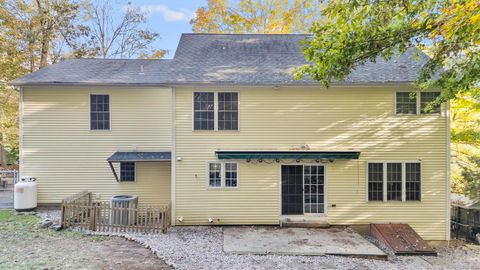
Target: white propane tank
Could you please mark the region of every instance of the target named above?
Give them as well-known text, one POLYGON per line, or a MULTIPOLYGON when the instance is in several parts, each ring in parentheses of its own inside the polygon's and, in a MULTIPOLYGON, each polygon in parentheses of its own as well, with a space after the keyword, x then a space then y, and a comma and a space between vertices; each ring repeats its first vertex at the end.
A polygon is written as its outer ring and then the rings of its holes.
POLYGON ((24 211, 31 210, 37 207, 37 188, 36 179, 32 177, 28 177, 24 176, 14 187, 14 209, 17 211, 24 211))

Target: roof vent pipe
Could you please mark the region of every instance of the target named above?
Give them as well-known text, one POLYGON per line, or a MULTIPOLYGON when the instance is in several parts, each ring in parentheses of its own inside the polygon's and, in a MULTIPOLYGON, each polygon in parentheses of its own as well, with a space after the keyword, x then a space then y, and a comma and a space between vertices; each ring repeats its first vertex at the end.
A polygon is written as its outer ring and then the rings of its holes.
POLYGON ((144 67, 142 64, 140 67, 140 71, 139 75, 144 75, 144 67))

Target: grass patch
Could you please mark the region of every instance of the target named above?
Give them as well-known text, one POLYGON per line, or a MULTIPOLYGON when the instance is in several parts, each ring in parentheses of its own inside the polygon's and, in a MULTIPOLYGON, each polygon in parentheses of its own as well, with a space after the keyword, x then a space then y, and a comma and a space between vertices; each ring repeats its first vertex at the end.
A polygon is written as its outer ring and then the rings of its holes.
POLYGON ((78 238, 85 237, 85 235, 80 232, 71 231, 69 230, 55 231, 50 229, 46 229, 38 228, 38 223, 41 221, 39 217, 35 215, 16 215, 13 211, 9 210, 0 210, 0 227, 2 230, 0 233, 23 234, 27 237, 32 237, 39 238, 49 236, 55 237, 57 236, 61 237, 78 238))

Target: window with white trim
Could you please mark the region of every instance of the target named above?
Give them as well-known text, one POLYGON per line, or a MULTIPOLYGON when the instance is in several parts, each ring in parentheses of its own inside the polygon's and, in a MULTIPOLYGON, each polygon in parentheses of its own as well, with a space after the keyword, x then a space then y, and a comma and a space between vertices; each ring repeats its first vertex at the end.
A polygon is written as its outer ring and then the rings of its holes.
POLYGON ((238 130, 238 93, 234 92, 218 92, 218 130, 238 130))
POLYGON ((417 109, 416 94, 417 93, 405 92, 397 92, 396 95, 396 113, 399 114, 416 114, 417 109))
POLYGON ((421 190, 421 168, 420 163, 405 163, 405 168, 406 174, 405 172, 406 192, 406 200, 420 200, 421 190))
POLYGON ((214 130, 215 127, 214 94, 213 92, 194 92, 194 130, 214 130))
POLYGON ((367 189, 368 201, 421 201, 421 162, 368 162, 367 167, 367 189))
POLYGON ((110 102, 109 95, 99 95, 92 94, 90 97, 90 130, 110 130, 110 102))
POLYGON ((224 162, 226 163, 218 162, 210 162, 208 165, 209 172, 208 173, 208 187, 223 187, 230 188, 238 186, 238 164, 229 162, 230 163, 224 162))
POLYGON ((122 182, 134 182, 135 180, 135 163, 133 162, 121 162, 120 165, 120 179, 118 179, 122 182))
POLYGON ((239 130, 239 96, 238 92, 193 92, 193 130, 239 130))
POLYGON ((433 106, 430 111, 426 109, 428 104, 433 101, 437 99, 440 95, 440 92, 422 92, 420 95, 420 102, 421 114, 426 114, 430 113, 435 114, 440 114, 441 112, 441 106, 439 105, 433 106))
POLYGON ((383 163, 368 163, 368 200, 371 201, 383 201, 383 183, 384 185, 383 163))
POLYGON ((387 200, 392 200, 401 201, 402 199, 402 163, 387 163, 387 200))
POLYGON ((395 93, 395 103, 396 107, 395 114, 411 114, 415 115, 420 114, 441 114, 441 105, 434 105, 431 110, 427 110, 427 105, 438 98, 440 96, 440 92, 418 92, 420 91, 404 92, 400 91, 395 93))

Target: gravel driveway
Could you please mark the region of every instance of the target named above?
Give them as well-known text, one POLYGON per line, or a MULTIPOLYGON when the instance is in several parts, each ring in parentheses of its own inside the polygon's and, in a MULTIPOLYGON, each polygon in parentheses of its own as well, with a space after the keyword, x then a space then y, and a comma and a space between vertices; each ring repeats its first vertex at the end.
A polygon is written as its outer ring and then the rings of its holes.
MULTIPOLYGON (((434 257, 404 256, 400 257, 390 255, 388 261, 332 256, 290 256, 268 255, 241 255, 227 254, 223 252, 223 227, 173 227, 165 234, 152 235, 130 234, 116 234, 140 243, 150 249, 168 264, 178 269, 283 269, 287 270, 296 269, 384 269, 388 270, 399 269, 410 269, 414 270, 427 269, 480 269, 480 246, 465 246, 454 248, 445 248, 438 250, 440 256, 434 257)), ((56 216, 55 212, 49 211, 49 216, 56 216)))

